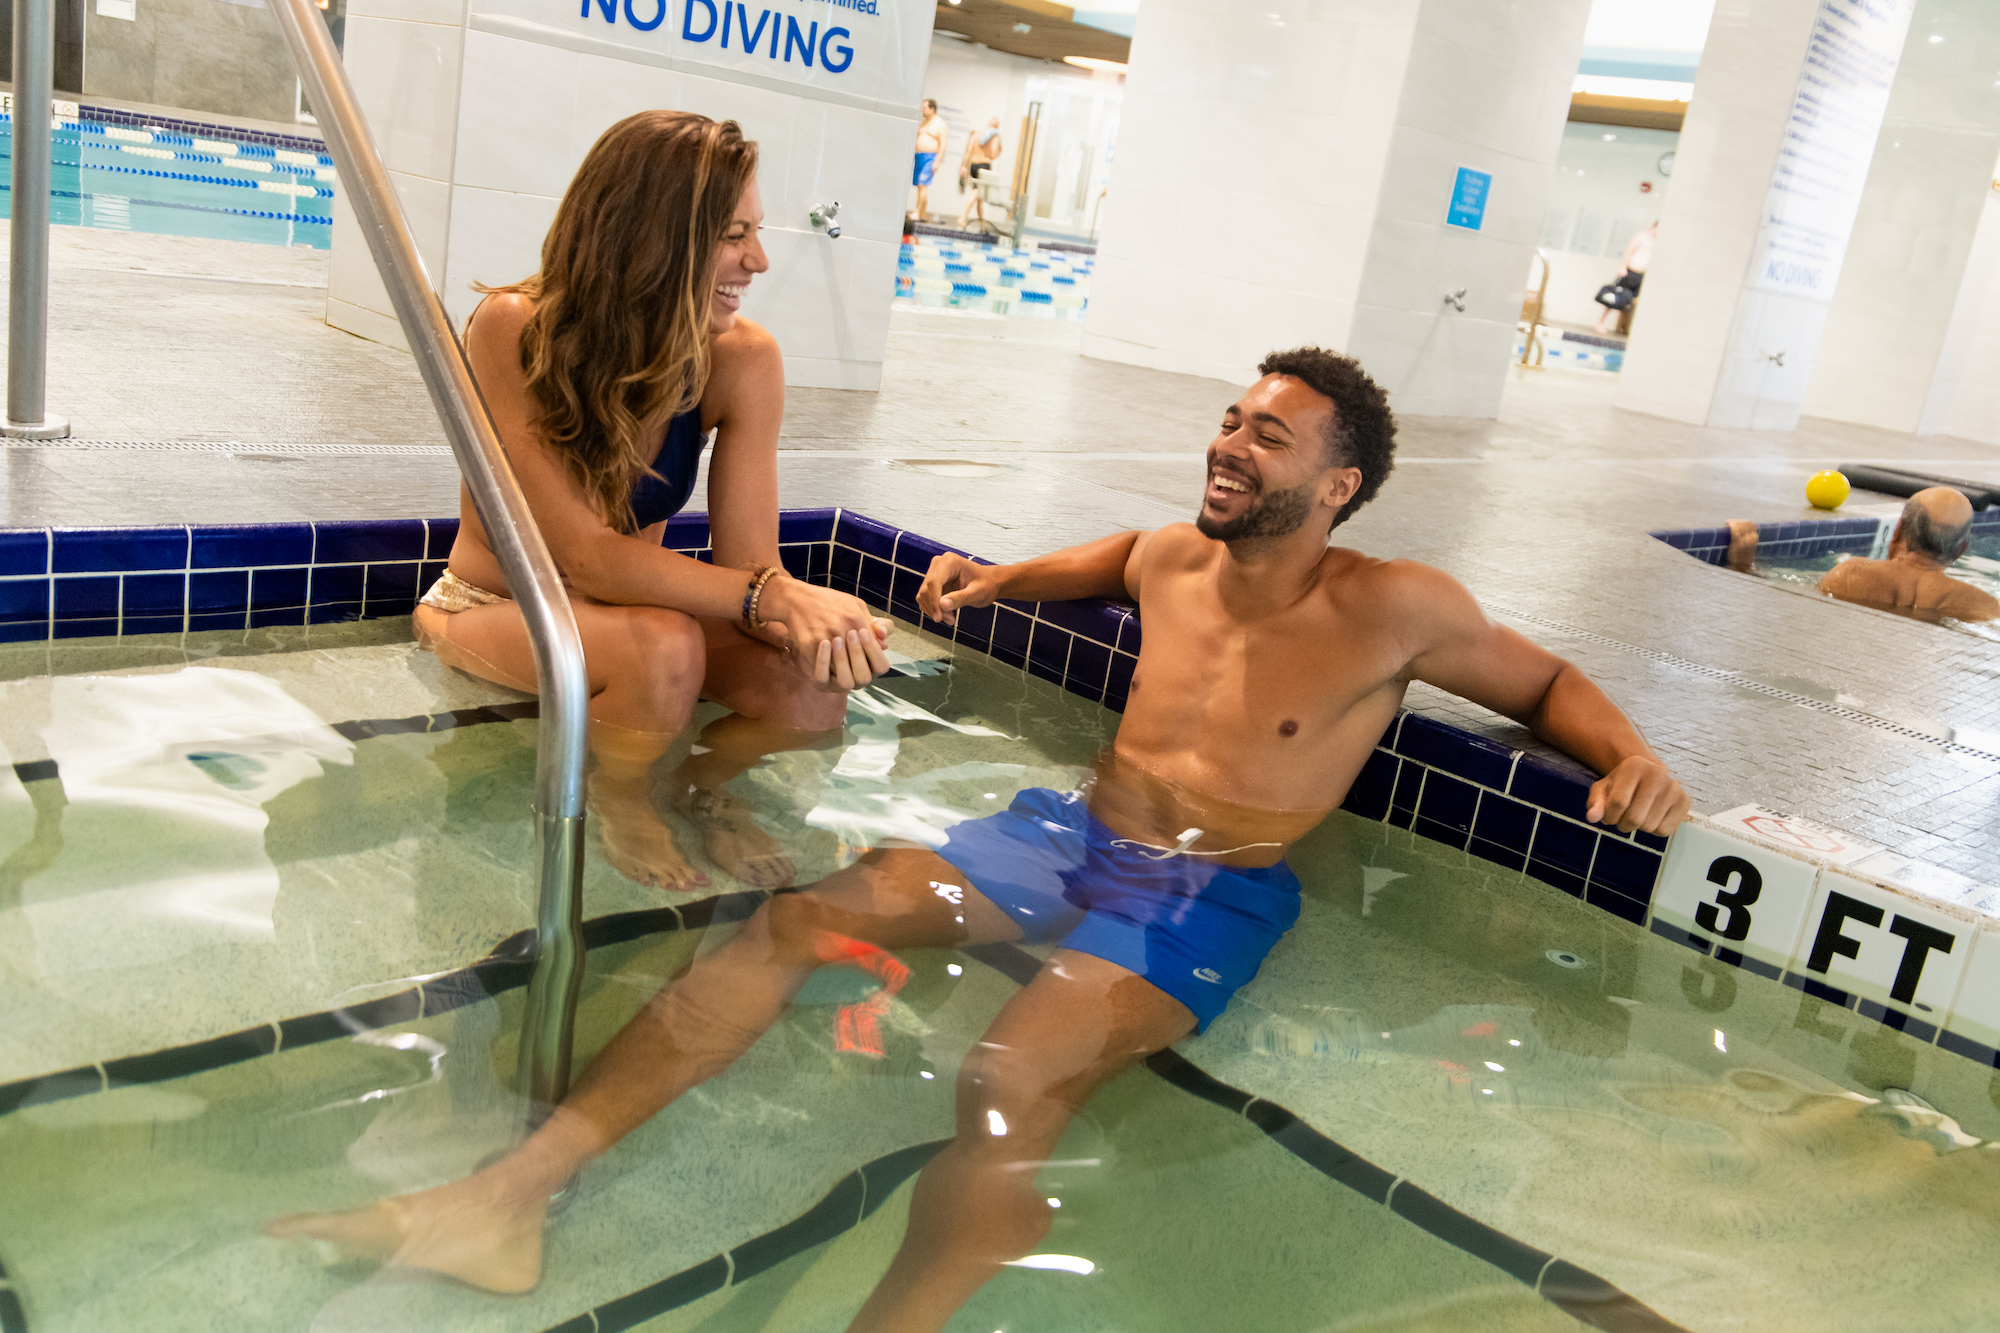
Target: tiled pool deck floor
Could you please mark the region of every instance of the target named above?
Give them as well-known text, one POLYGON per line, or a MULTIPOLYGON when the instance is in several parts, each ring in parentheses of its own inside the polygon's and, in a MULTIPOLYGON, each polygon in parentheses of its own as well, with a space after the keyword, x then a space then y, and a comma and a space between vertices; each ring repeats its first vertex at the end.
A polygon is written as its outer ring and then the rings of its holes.
MULTIPOLYGON (((1499 422, 1406 418, 1396 476, 1341 537, 1371 554, 1425 559, 1463 580, 1495 614, 1588 669, 1639 722, 1708 812, 1754 801, 1827 823, 1990 884, 2000 882, 2000 761, 1947 753, 1909 733, 2000 732, 2000 645, 1865 609, 1813 601, 1693 560, 1646 535, 1650 529, 1804 517, 1804 478, 1838 462, 1889 461, 1970 475, 2000 474, 1980 445, 1811 421, 1794 432, 1715 431, 1622 412, 1610 403, 1615 382, 1547 374, 1511 382, 1499 422), (1841 716, 1800 706, 1799 695, 1844 706, 1841 716)), ((100 234, 59 239, 53 289, 50 406, 76 424, 76 443, 0 449, 0 524, 40 526, 442 516, 456 512, 456 470, 443 452, 331 454, 326 447, 440 446, 441 440, 409 358, 326 327, 319 312, 324 257, 230 243, 100 234), (87 441, 208 442, 196 450, 88 447, 87 441)), ((844 506, 996 559, 1018 558, 1125 527, 1158 525, 1191 515, 1201 482, 1201 452, 1237 386, 1080 358, 1070 325, 896 311, 881 394, 790 390, 781 448, 781 502, 788 507, 844 506), (931 470, 922 459, 993 465, 931 470)), ((1413 707, 1520 743, 1520 728, 1428 691, 1412 692, 1413 707)))

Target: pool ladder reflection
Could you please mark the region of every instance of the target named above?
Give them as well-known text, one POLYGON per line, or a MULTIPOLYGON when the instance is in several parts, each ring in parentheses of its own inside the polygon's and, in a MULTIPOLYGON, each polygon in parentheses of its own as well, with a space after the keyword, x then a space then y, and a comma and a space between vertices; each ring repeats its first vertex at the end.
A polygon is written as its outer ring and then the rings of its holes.
POLYGON ((274 0, 273 11, 412 352, 460 469, 530 633, 540 700, 535 799, 539 881, 535 961, 524 1015, 517 1080, 536 1117, 546 1114, 567 1091, 583 959, 580 880, 583 862, 583 780, 589 687, 580 637, 554 561, 538 530, 447 315, 432 285, 325 23, 312 0, 274 0))

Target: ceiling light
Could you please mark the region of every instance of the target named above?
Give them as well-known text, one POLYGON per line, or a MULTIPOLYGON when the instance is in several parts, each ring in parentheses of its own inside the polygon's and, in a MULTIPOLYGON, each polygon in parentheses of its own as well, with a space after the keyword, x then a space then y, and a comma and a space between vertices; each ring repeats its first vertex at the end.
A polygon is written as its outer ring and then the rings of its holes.
POLYGON ((1012 31, 1017 34, 1025 35, 1032 31, 1032 25, 1022 22, 1017 22, 1012 25, 1012 31))
POLYGON ((1617 135, 1614 133, 1607 133, 1602 136, 1604 141, 1613 141, 1617 139, 1617 135))
POLYGON ((1930 43, 1935 44, 1942 43, 1945 39, 1944 35, 1936 34, 1932 34, 1928 39, 1930 43))
POLYGON ((1123 75, 1128 72, 1128 64, 1099 58, 1072 55, 1063 57, 1063 62, 1086 69, 1107 71, 1123 75))

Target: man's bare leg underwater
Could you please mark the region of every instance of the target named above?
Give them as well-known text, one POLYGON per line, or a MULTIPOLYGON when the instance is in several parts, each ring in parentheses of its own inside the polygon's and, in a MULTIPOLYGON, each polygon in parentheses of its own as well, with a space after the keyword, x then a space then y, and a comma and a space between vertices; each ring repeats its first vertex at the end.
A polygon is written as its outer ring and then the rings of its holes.
MULTIPOLYGON (((1111 595, 1140 603, 1147 631, 1125 718, 1084 802, 1036 791, 1036 828, 1069 817, 1078 849, 1070 868, 1106 880, 1163 865, 1194 887, 1178 909, 1133 923, 1131 884, 1111 884, 1124 919, 1092 902, 1035 978, 1008 1002, 960 1067, 955 1138, 920 1174, 903 1247, 851 1326, 872 1333, 936 1330, 1003 1265, 1031 1253, 1051 1222, 1032 1164, 1048 1159, 1072 1116, 1102 1083, 1216 1015, 1296 915, 1296 886, 1281 854, 1341 801, 1412 679, 1423 679, 1515 718, 1605 775, 1590 791, 1591 819, 1666 834, 1687 815, 1687 796, 1615 706, 1575 668, 1485 618, 1467 592, 1437 570, 1327 546, 1330 529, 1377 490, 1388 471, 1394 426, 1381 391, 1344 357, 1304 348, 1266 359, 1263 377, 1228 412, 1208 452, 1209 476, 1197 524, 1115 536, 1014 566, 978 566, 950 554, 935 561, 918 597, 925 614, 943 621, 1004 595, 1033 601, 1111 595), (1162 923, 1199 915, 1202 883, 1218 894, 1264 894, 1268 929, 1215 968, 1154 967, 1142 959, 1210 946, 1162 923), (1127 953, 1114 941, 1144 937, 1145 948, 1127 953)), ((881 849, 808 890, 773 897, 728 940, 659 992, 600 1052, 561 1106, 514 1154, 463 1181, 347 1213, 284 1219, 270 1231, 334 1241, 354 1255, 445 1273, 490 1291, 524 1292, 538 1281, 548 1200, 577 1170, 689 1089, 721 1072, 775 1022, 808 975, 857 940, 885 949, 965 946, 1024 938, 1018 889, 976 865, 958 838, 1006 815, 960 824, 943 850, 881 849)))

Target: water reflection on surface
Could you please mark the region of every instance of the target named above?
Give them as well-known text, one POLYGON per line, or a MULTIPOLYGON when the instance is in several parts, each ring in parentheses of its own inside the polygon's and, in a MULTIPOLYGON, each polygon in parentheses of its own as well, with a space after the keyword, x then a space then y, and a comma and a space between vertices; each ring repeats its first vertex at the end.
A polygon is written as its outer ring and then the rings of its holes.
MULTIPOLYGON (((800 863, 859 887, 841 897, 793 894, 686 929, 664 925, 592 952, 577 1045, 610 1072, 578 1083, 610 1120, 551 1119, 568 1140, 527 1154, 526 1191, 480 1164, 510 1145, 518 990, 413 1021, 180 1078, 31 1106, 0 1119, 0 1254, 30 1303, 34 1330, 550 1328, 679 1273, 714 1271, 739 1278, 642 1324, 651 1331, 842 1329, 886 1276, 964 1304, 949 1329, 1552 1329, 1577 1325, 1525 1284, 1314 1170, 1249 1116, 1194 1097, 1121 1057, 1145 1011, 1117 990, 1092 999, 1088 963, 1077 963, 1055 1009, 1023 1027, 1019 986, 978 943, 1021 926, 967 909, 966 883, 929 867, 921 884, 880 870, 891 838, 927 857, 963 819, 1004 809, 1027 788, 1078 788, 1109 732, 1110 716, 1022 675, 965 660, 954 671, 892 680, 853 712, 846 746, 789 755, 738 784, 768 829, 798 841, 800 863), (450 1242, 497 1229, 542 1245, 531 1289, 510 1297, 258 1234, 276 1216, 338 1211, 483 1177, 485 1187, 438 1211, 450 1242), (593 1157, 566 1210, 543 1227, 538 1210, 577 1158, 593 1157), (788 1249, 752 1245, 805 1216, 821 1218, 788 1249)), ((1944 1329, 2000 1324, 2000 1296, 1981 1275, 2000 1232, 2000 1108, 1991 1072, 1820 1001, 1700 957, 1524 877, 1388 827, 1335 813, 1290 853, 1303 887, 1298 922, 1206 1031, 1175 1046, 1199 1071, 1257 1097, 1482 1223, 1598 1274, 1687 1328, 1944 1329), (1911 1089, 1938 1112, 1893 1106, 1890 1089, 1911 1089), (1885 1270, 1924 1284, 1918 1303, 1885 1270)), ((426 750, 445 819, 487 819, 528 789, 533 757, 522 745, 476 746, 477 728, 426 750)), ((1149 813, 1115 832, 1171 852, 1188 827, 1265 841, 1116 773, 1103 791, 1149 813)), ((295 821, 342 815, 276 801, 268 839, 303 846, 295 821)), ((380 739, 351 756, 377 787, 416 777, 409 765, 370 769, 380 739)), ((342 855, 376 826, 350 818, 342 855)), ((230 792, 202 763, 182 762, 195 779, 230 792)), ((442 913, 443 878, 415 886, 442 913)))

